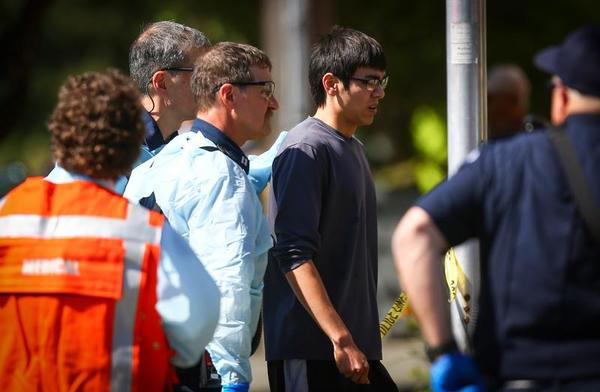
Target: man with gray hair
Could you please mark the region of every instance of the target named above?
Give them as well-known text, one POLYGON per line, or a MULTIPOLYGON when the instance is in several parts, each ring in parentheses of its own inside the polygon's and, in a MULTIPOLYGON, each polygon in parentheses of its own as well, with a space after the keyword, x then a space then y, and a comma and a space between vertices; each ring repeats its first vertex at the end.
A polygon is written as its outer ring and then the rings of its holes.
POLYGON ((273 94, 275 86, 271 76, 271 63, 266 54, 252 46, 227 42, 216 45, 201 54, 196 63, 191 80, 191 89, 199 109, 190 132, 177 136, 156 155, 133 171, 125 195, 136 200, 152 198, 165 215, 174 229, 186 239, 196 254, 205 257, 202 261, 221 291, 222 303, 220 318, 214 337, 207 349, 222 380, 222 391, 247 391, 251 380, 250 357, 252 337, 257 328, 262 298, 263 277, 267 261, 267 251, 272 245, 269 229, 254 187, 248 175, 250 162, 240 147, 247 141, 264 137, 271 132, 269 120, 278 103, 273 94))
MULTIPOLYGON (((130 75, 143 93, 142 104, 145 108, 144 117, 146 128, 146 137, 140 157, 134 167, 154 156, 167 143, 179 133, 189 131, 196 116, 197 104, 191 90, 190 81, 194 63, 200 54, 210 48, 211 44, 208 38, 199 30, 171 21, 159 21, 146 26, 132 45, 129 52, 129 61, 130 75)), ((271 177, 271 164, 279 144, 275 143, 270 150, 259 156, 252 155, 248 157, 251 162, 249 175, 257 193, 262 192, 271 177)), ((124 178, 117 185, 117 191, 123 192, 128 180, 124 178)), ((140 202, 149 208, 153 200, 140 202)))
MULTIPOLYGON (((207 37, 196 29, 171 21, 160 21, 147 25, 131 46, 129 53, 129 61, 130 75, 142 93, 141 103, 145 109, 142 114, 145 127, 145 138, 140 155, 133 168, 155 155, 180 130, 188 128, 195 116, 196 106, 190 88, 190 79, 195 59, 202 51, 207 49, 211 44, 207 37)), ((127 182, 127 177, 120 177, 115 186, 116 193, 123 193, 127 182)), ((50 178, 58 180, 61 172, 58 168, 50 173, 50 178)))
POLYGON ((164 145, 179 129, 183 128, 195 118, 196 105, 189 86, 194 62, 200 53, 210 47, 211 43, 203 33, 193 28, 171 21, 160 21, 148 25, 133 43, 129 52, 129 63, 130 75, 144 94, 142 102, 147 111, 144 116, 147 130, 146 135, 146 147, 149 153, 164 145))

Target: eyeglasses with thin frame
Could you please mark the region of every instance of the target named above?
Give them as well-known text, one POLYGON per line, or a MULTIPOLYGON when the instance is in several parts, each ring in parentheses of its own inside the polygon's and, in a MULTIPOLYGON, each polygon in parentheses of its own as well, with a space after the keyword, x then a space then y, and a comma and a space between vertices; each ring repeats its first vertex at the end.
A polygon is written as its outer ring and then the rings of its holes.
POLYGON ((364 78, 350 77, 350 80, 360 81, 366 84, 368 92, 369 91, 374 91, 378 88, 381 87, 382 91, 383 89, 384 91, 387 86, 389 79, 389 75, 386 75, 385 77, 381 79, 375 78, 364 78))
MULTIPOLYGON (((164 71, 183 72, 193 72, 194 68, 192 67, 182 67, 176 66, 174 67, 168 67, 160 68, 153 72, 152 77, 156 72, 160 71, 164 71)), ((148 91, 149 87, 152 82, 150 79, 146 87, 145 94, 149 95, 148 91)), ((154 103, 152 100, 153 104, 152 110, 154 110, 154 103)))
POLYGON ((273 96, 275 88, 275 82, 273 81, 250 81, 248 82, 231 82, 229 83, 233 85, 244 86, 250 86, 255 85, 262 86, 262 90, 261 92, 262 96, 266 99, 270 99, 273 96))
MULTIPOLYGON (((183 72, 193 72, 193 67, 182 67, 176 66, 174 67, 168 67, 160 68, 153 72, 153 74, 159 71, 164 71, 183 72)), ((151 80, 148 82, 151 83, 151 80)))
POLYGON ((166 71, 185 72, 193 72, 194 68, 192 67, 165 67, 157 70, 158 71, 166 71))

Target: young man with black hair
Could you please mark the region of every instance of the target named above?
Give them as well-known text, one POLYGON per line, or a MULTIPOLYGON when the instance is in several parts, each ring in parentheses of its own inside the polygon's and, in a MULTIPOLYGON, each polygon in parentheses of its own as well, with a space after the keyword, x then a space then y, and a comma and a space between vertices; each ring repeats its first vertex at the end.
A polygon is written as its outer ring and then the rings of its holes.
POLYGON ((359 126, 372 124, 387 83, 386 62, 382 47, 377 41, 361 32, 345 28, 336 27, 313 46, 309 70, 311 93, 318 107, 314 116, 306 119, 291 130, 273 164, 273 186, 270 193, 269 216, 276 243, 271 252, 265 280, 264 311, 266 352, 271 391, 312 391, 397 390, 391 378, 381 363, 381 341, 378 328, 377 292, 377 239, 375 191, 363 145, 353 136, 359 126))

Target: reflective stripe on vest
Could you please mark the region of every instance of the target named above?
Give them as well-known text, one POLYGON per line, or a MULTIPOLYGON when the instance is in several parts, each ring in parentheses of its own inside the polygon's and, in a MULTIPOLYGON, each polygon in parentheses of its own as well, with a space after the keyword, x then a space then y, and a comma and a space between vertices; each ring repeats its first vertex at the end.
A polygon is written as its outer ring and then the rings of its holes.
MULTIPOLYGON (((111 391, 126 391, 137 390, 139 374, 139 345, 136 341, 136 319, 139 320, 140 288, 145 275, 143 271, 145 259, 152 253, 151 248, 159 246, 163 220, 160 216, 130 203, 122 204, 121 198, 106 191, 91 183, 82 183, 77 187, 71 184, 50 185, 38 178, 24 183, 26 191, 0 200, 0 245, 8 246, 8 251, 0 261, 0 294, 60 293, 98 296, 115 299, 111 355, 111 391), (44 201, 44 187, 70 188, 94 196, 103 193, 92 201, 91 209, 73 208, 81 215, 64 215, 50 209, 36 215, 28 203, 44 201), (71 250, 76 241, 105 241, 113 259, 101 264, 91 256, 79 260, 62 257, 64 249, 71 250), (113 202, 127 208, 122 211, 112 214, 113 202), (49 256, 35 258, 36 251, 43 253, 48 249, 49 256), (115 271, 119 271, 122 281, 115 279, 115 271), (32 194, 32 190, 42 197, 38 200, 32 194), (24 254, 19 247, 27 249, 30 254, 24 254), (28 200, 24 203, 19 201, 20 196, 28 200), (122 245, 115 248, 115 239, 122 245), (54 249, 58 249, 56 256, 51 255, 54 249), (109 205, 103 206, 103 200, 107 201, 109 205), (30 248, 26 248, 29 243, 34 245, 30 248), (100 216, 94 216, 96 210, 100 216)), ((85 199, 77 204, 86 206, 85 199)))
POLYGON ((132 204, 128 206, 127 220, 100 217, 82 216, 46 216, 17 214, 5 216, 0 216, 0 237, 9 238, 79 238, 83 237, 106 238, 129 238, 140 241, 156 243, 161 231, 154 227, 150 227, 148 214, 134 212, 141 211, 140 207, 132 204))
POLYGON ((140 271, 142 266, 144 247, 138 243, 129 241, 125 241, 124 245, 126 250, 125 261, 125 274, 123 288, 123 296, 116 304, 113 332, 111 370, 111 392, 128 391, 132 384, 132 380, 134 365, 133 339, 141 275, 140 271), (127 389, 122 389, 127 385, 127 389))

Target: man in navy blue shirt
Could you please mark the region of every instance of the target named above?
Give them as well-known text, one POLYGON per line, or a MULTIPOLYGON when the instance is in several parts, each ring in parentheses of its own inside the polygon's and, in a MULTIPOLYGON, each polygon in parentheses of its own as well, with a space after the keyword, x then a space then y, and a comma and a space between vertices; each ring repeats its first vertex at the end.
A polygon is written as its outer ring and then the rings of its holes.
POLYGON ((146 138, 145 143, 149 151, 156 150, 177 134, 180 127, 189 128, 196 116, 197 106, 190 87, 190 80, 195 60, 201 52, 209 48, 211 44, 208 38, 201 32, 196 29, 171 21, 159 21, 146 26, 131 46, 129 53, 129 62, 130 74, 144 94, 142 102, 147 111, 144 117, 146 125, 146 138))
MULTIPOLYGON (((480 390, 479 372, 491 390, 580 391, 600 391, 600 250, 575 203, 553 145, 545 132, 534 132, 488 145, 471 155, 456 174, 419 200, 404 216, 394 234, 392 243, 397 269, 434 360, 431 372, 434 391, 460 390, 469 384, 473 390, 480 390), (481 272, 480 316, 473 337, 474 355, 478 370, 470 359, 458 353, 451 332, 448 302, 440 266, 440 254, 450 246, 457 245, 470 238, 479 238, 481 246, 481 272)), ((590 188, 596 207, 600 205, 600 27, 585 27, 574 32, 559 46, 546 49, 535 57, 535 65, 553 75, 551 118, 553 124, 563 126, 590 188)))
MULTIPOLYGON (((129 48, 129 67, 130 75, 142 93, 141 103, 145 109, 142 114, 145 127, 145 138, 139 157, 132 167, 134 168, 154 155, 182 129, 189 129, 195 117, 197 107, 190 88, 190 80, 194 62, 199 54, 211 45, 209 40, 200 30, 171 21, 160 21, 147 25, 129 48)), ((116 183, 115 190, 122 195, 127 183, 127 178, 123 176, 116 183)), ((51 173, 52 177, 59 175, 61 170, 57 169, 51 173)))
POLYGON ((379 334, 376 294, 377 290, 377 229, 375 191, 363 146, 354 135, 358 127, 372 124, 387 84, 386 65, 383 49, 376 40, 359 31, 343 28, 335 28, 312 47, 309 71, 309 80, 313 98, 318 107, 313 117, 309 117, 291 130, 273 164, 273 184, 269 205, 269 218, 276 240, 270 256, 265 279, 264 313, 265 327, 265 342, 270 388, 272 392, 329 391, 397 391, 395 384, 381 363, 381 340, 379 334))

